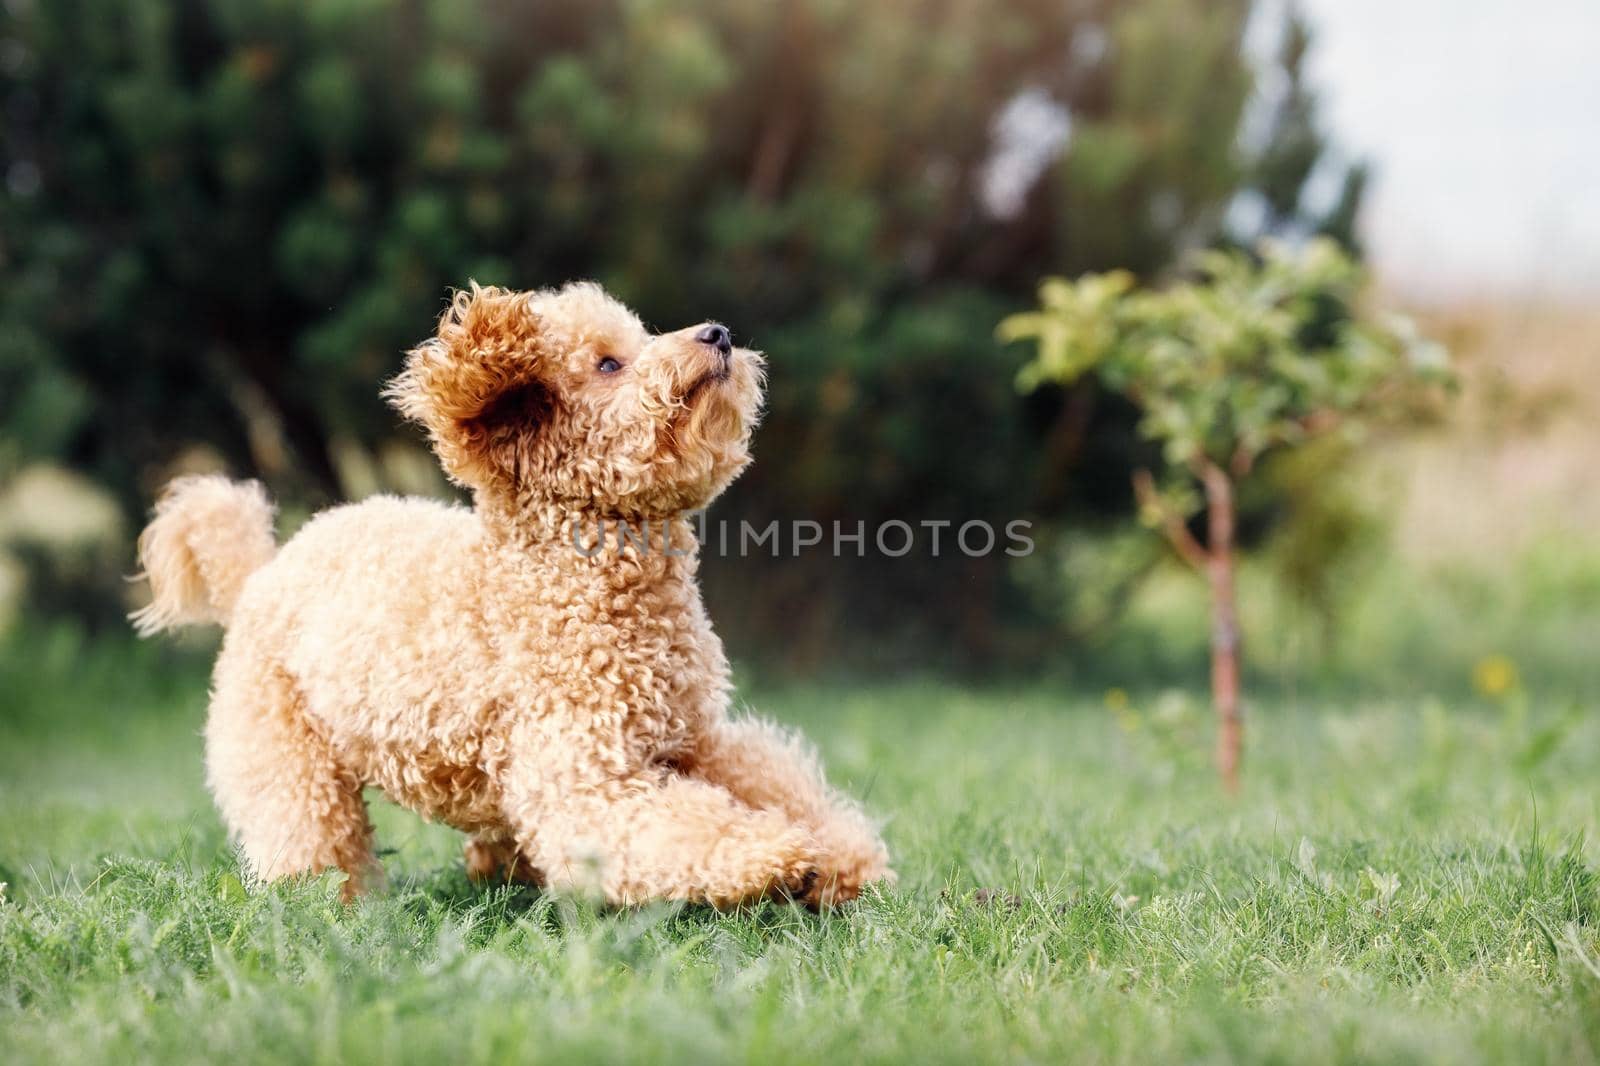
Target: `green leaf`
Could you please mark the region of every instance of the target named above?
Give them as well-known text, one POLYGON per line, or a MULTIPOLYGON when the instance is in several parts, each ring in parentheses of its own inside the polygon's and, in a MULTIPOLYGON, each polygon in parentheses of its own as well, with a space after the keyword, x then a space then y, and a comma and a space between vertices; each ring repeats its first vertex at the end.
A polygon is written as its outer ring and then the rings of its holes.
POLYGON ((227 903, 240 903, 245 901, 248 897, 247 891, 238 877, 230 871, 222 873, 218 878, 216 885, 216 896, 218 900, 227 903))

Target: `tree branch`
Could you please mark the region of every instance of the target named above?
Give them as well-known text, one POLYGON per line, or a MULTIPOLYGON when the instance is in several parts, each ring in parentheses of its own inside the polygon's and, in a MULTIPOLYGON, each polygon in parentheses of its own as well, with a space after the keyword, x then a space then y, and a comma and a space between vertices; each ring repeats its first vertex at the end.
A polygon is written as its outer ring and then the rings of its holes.
POLYGON ((1230 472, 1235 479, 1242 479, 1250 473, 1254 466, 1256 455, 1242 446, 1235 450, 1229 465, 1230 472))
POLYGON ((1320 436, 1338 428, 1344 422, 1344 416, 1338 411, 1331 409, 1321 409, 1291 423, 1289 429, 1268 435, 1261 448, 1254 451, 1247 450, 1242 446, 1236 450, 1229 463, 1229 471, 1235 480, 1244 478, 1252 471, 1259 451, 1275 446, 1296 444, 1313 437, 1320 436))
POLYGON ((1149 470, 1142 469, 1135 471, 1132 478, 1134 490, 1141 507, 1146 508, 1159 518, 1161 530, 1178 554, 1187 562, 1198 570, 1205 570, 1211 560, 1208 552, 1193 536, 1182 517, 1170 509, 1161 498, 1155 487, 1154 480, 1149 470))

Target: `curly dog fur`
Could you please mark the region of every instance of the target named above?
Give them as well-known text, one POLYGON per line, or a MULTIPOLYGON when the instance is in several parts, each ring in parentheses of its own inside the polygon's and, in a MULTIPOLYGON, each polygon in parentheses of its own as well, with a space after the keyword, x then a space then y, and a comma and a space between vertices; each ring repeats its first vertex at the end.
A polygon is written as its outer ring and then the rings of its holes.
POLYGON ((709 504, 747 464, 764 381, 762 357, 700 327, 652 336, 627 308, 591 283, 529 293, 474 286, 455 295, 433 338, 412 350, 386 397, 427 432, 446 473, 472 492, 472 508, 384 496, 320 513, 279 550, 273 542, 273 510, 260 486, 212 476, 179 478, 168 487, 138 545, 154 599, 134 619, 143 633, 204 621, 225 625, 206 729, 207 781, 254 874, 268 880, 336 867, 349 873, 351 892, 374 883, 376 869, 362 788, 375 785, 399 803, 468 832, 467 865, 474 877, 511 876, 600 893, 619 905, 661 897, 728 906, 778 893, 822 906, 854 898, 867 883, 892 877, 883 843, 861 809, 828 786, 812 753, 794 736, 762 721, 729 718, 729 667, 699 598, 695 536, 683 513, 709 504), (666 529, 671 551, 595 543, 600 521, 666 529))

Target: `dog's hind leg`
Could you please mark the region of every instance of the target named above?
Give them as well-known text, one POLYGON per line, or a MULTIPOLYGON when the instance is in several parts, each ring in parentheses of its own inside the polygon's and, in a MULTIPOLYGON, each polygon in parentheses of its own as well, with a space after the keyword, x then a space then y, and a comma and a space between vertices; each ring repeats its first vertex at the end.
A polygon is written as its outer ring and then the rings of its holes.
POLYGON ((542 872, 531 864, 508 831, 476 833, 468 841, 464 850, 468 877, 478 882, 503 881, 516 881, 541 886, 545 883, 542 872))
POLYGON ((371 829, 358 778, 340 765, 327 739, 306 720, 302 698, 284 669, 239 647, 226 645, 218 661, 206 734, 207 779, 228 828, 239 841, 251 872, 266 881, 338 867, 349 875, 346 898, 372 883, 378 871, 373 857, 371 829))

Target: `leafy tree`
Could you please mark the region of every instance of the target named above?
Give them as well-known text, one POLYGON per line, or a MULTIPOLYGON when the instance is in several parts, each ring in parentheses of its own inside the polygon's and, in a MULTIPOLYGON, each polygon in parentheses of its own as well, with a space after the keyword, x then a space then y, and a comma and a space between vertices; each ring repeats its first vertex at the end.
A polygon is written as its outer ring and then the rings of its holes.
POLYGON ((1404 396, 1409 386, 1444 379, 1444 350, 1419 338, 1406 320, 1368 313, 1359 305, 1362 271, 1329 239, 1317 239, 1298 254, 1282 244, 1265 244, 1258 259, 1238 251, 1209 251, 1194 256, 1192 276, 1164 289, 1138 289, 1132 274, 1121 271, 1042 283, 1039 310, 1010 316, 998 328, 1002 340, 1034 340, 1038 354, 1018 376, 1024 391, 1092 376, 1139 407, 1141 432, 1160 444, 1169 477, 1164 491, 1148 469, 1132 476, 1144 520, 1162 531, 1179 556, 1209 581, 1212 604, 1211 675, 1218 722, 1217 766, 1228 789, 1236 790, 1242 742, 1240 703, 1240 636, 1235 587, 1238 486, 1271 450, 1292 449, 1334 430, 1353 432, 1366 418, 1404 396), (1204 541, 1191 530, 1190 518, 1204 511, 1204 541))

